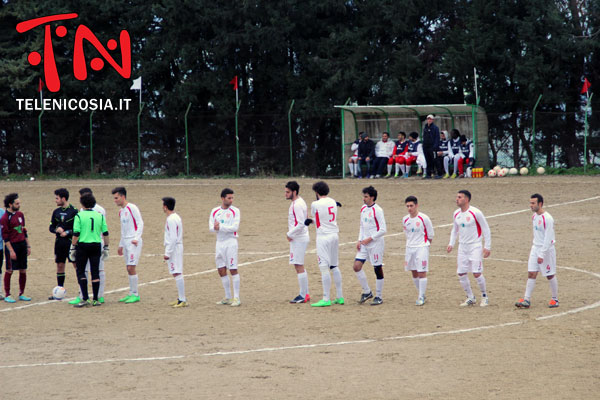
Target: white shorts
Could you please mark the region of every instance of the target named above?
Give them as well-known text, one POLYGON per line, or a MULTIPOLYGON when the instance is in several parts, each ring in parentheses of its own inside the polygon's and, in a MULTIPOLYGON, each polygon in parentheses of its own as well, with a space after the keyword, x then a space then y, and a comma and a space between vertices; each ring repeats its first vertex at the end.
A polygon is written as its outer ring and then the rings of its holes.
POLYGON ((368 259, 373 266, 383 265, 383 259, 385 243, 384 240, 376 240, 371 242, 367 245, 361 245, 360 249, 355 256, 355 260, 358 260, 364 262, 368 259))
POLYGON ((319 266, 338 266, 338 252, 339 240, 337 232, 332 234, 323 234, 317 235, 316 242, 317 254, 319 266))
POLYGON ((169 260, 166 260, 169 273, 172 274, 183 274, 183 244, 177 244, 173 254, 169 255, 169 260))
POLYGON ((290 247, 290 253, 289 264, 298 265, 304 265, 304 260, 307 247, 309 243, 309 238, 295 238, 289 243, 290 247))
POLYGON ((405 271, 429 272, 429 246, 425 246, 421 247, 406 247, 405 264, 405 271))
POLYGON ((238 243, 237 239, 231 239, 222 242, 218 241, 216 243, 216 253, 215 257, 216 267, 219 268, 227 267, 230 270, 237 270, 238 266, 238 243))
POLYGON ((468 246, 460 245, 458 250, 457 265, 457 273, 461 274, 470 272, 475 273, 483 273, 483 248, 481 245, 473 246, 468 246))
POLYGON ((537 260, 540 248, 541 247, 536 246, 532 246, 529 258, 528 265, 528 271, 533 272, 540 272, 544 276, 550 276, 556 274, 556 253, 554 245, 545 253, 543 255, 543 264, 538 264, 537 260))
POLYGON ((126 265, 130 265, 137 266, 141 255, 142 247, 143 243, 141 239, 138 242, 137 246, 132 244, 130 241, 134 239, 126 239, 127 244, 123 247, 123 255, 126 262, 126 265))

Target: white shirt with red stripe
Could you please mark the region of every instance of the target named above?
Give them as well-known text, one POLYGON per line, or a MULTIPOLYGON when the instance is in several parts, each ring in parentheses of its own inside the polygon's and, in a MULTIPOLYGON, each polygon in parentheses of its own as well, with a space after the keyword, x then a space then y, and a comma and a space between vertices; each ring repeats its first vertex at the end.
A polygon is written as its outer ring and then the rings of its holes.
POLYGON ((339 229, 337 223, 337 207, 336 202, 333 198, 325 197, 311 203, 311 213, 314 217, 314 221, 317 229, 317 235, 322 234, 338 233, 339 229))
POLYGON ((176 249, 178 244, 183 244, 183 232, 182 221, 179 215, 175 213, 173 213, 167 217, 165 227, 164 235, 164 239, 165 255, 171 257, 172 257, 176 249))
POLYGON ((414 248, 430 246, 432 240, 434 236, 434 229, 430 218, 425 214, 419 212, 414 218, 410 218, 410 214, 403 217, 403 227, 406 237, 406 247, 414 248))
POLYGON ((375 241, 383 238, 387 230, 383 209, 378 204, 374 204, 371 206, 364 205, 361 209, 360 222, 360 228, 358 240, 361 241, 370 237, 375 241))
POLYGON ((217 242, 224 241, 231 239, 236 239, 239 237, 238 233, 240 222, 240 217, 241 217, 239 209, 233 206, 226 209, 224 209, 220 206, 212 209, 209 219, 209 232, 217 232, 217 242), (220 225, 218 232, 214 228, 214 224, 218 221, 220 225))
POLYGON ((309 232, 308 227, 303 223, 307 218, 307 206, 305 201, 300 197, 292 202, 289 208, 288 217, 288 229, 287 236, 292 239, 309 239, 309 232))
POLYGON ((538 257, 545 258, 543 255, 555 244, 555 240, 554 221, 552 216, 547 211, 540 215, 534 213, 532 218, 533 232, 533 245, 539 248, 538 253, 538 257))
POLYGON ((454 246, 457 236, 459 237, 459 244, 464 245, 480 245, 482 236, 485 241, 484 249, 491 250, 491 233, 487 222, 482 212, 478 209, 472 206, 471 206, 463 213, 460 208, 454 212, 453 223, 449 245, 454 246))
POLYGON ((124 247, 127 241, 135 240, 139 241, 142 237, 144 224, 138 207, 132 203, 127 203, 127 205, 120 210, 119 214, 121 225, 121 237, 119 247, 124 247))

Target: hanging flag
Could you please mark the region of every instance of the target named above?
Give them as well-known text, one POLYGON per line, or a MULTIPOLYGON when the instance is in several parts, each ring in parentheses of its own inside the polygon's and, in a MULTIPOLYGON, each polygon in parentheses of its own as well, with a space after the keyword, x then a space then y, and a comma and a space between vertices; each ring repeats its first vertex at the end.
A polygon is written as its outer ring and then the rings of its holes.
POLYGON ((132 85, 130 88, 130 90, 140 90, 141 92, 142 86, 142 77, 140 77, 134 80, 132 85))
POLYGON ((591 83, 584 77, 584 82, 583 86, 581 90, 581 94, 587 93, 588 89, 591 87, 591 83))
POLYGON ((238 77, 237 75, 228 83, 233 85, 233 90, 238 90, 238 77))

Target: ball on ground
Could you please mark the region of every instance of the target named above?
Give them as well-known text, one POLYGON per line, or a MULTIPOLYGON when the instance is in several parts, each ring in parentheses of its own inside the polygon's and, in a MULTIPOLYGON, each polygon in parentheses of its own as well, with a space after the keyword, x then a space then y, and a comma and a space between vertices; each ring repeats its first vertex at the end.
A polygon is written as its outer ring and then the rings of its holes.
POLYGON ((520 174, 523 175, 527 175, 529 172, 528 168, 524 167, 523 166, 520 170, 520 174))
POLYGON ((33 177, 30 177, 30 181, 35 181, 35 177, 31 176, 33 177))
POLYGON ((489 178, 490 177, 496 177, 496 175, 497 175, 495 170, 494 169, 490 169, 487 174, 489 178))
POLYGON ((502 168, 502 167, 498 165, 493 168, 493 169, 496 173, 497 175, 498 173, 502 168))
POLYGON ((509 170, 510 175, 517 175, 518 173, 518 172, 517 168, 514 168, 514 167, 509 170))
POLYGON ((542 167, 538 167, 537 170, 537 174, 541 175, 545 174, 545 169, 542 167))
POLYGON ((53 298, 57 300, 62 300, 66 295, 66 290, 64 287, 60 286, 57 286, 53 289, 52 294, 53 298))

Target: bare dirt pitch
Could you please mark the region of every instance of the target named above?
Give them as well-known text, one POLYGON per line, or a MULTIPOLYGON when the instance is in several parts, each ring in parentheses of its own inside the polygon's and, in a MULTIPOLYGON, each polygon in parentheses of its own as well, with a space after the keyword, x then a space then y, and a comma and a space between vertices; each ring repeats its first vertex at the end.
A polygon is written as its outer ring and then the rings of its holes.
MULTIPOLYGON (((289 202, 284 199, 284 180, 216 180, 3 182, 2 195, 16 190, 20 194, 32 245, 27 294, 33 297, 32 303, 0 304, 0 399, 160 399, 236 398, 240 399, 325 398, 408 398, 597 399, 600 392, 600 267, 597 256, 600 245, 600 179, 588 177, 518 177, 514 178, 441 181, 329 180, 332 197, 344 204, 339 214, 341 267, 346 305, 320 309, 287 303, 298 292, 296 274, 288 262, 285 235, 289 202), (107 264, 107 303, 99 308, 75 309, 64 302, 45 301, 56 281, 52 252, 53 238, 47 228, 54 205, 53 189, 67 186, 77 204, 76 190, 83 186, 92 186, 100 204, 107 208, 112 254, 107 264), (456 191, 465 187, 473 193, 473 205, 482 209, 489 222, 493 238, 491 259, 484 261, 491 307, 458 308, 464 296, 455 274, 455 253, 446 254, 456 191), (378 202, 385 211, 389 231, 386 239, 384 304, 378 307, 356 304, 361 290, 352 269, 363 188, 370 183, 379 190, 378 202), (514 303, 523 293, 526 280, 526 263, 532 239, 528 198, 534 191, 544 194, 548 211, 555 217, 561 308, 549 310, 546 306, 550 296, 547 282, 539 277, 529 310, 515 310, 514 303), (207 231, 209 210, 219 204, 219 191, 228 185, 235 190, 235 205, 241 209, 240 250, 241 308, 215 306, 224 293, 214 267, 214 236, 207 231), (414 194, 435 225, 427 305, 415 308, 416 290, 403 267, 405 239, 401 231, 401 218, 406 214, 403 199, 414 194), (145 221, 143 256, 139 268, 141 303, 127 305, 118 303, 127 281, 123 260, 115 255, 120 229, 110 189, 120 183, 128 187, 130 201, 138 205, 145 221), (174 310, 166 304, 176 298, 176 288, 162 261, 163 216, 160 198, 168 194, 177 198, 177 211, 184 220, 186 288, 191 307, 174 310)), ((318 300, 322 292, 315 251, 313 227, 307 262, 311 295, 318 300)), ((309 203, 314 198, 309 186, 316 180, 300 179, 301 194, 309 203)), ((70 296, 76 293, 75 275, 69 266, 66 285, 70 296)), ((374 274, 367 263, 369 282, 374 287, 374 274)))

